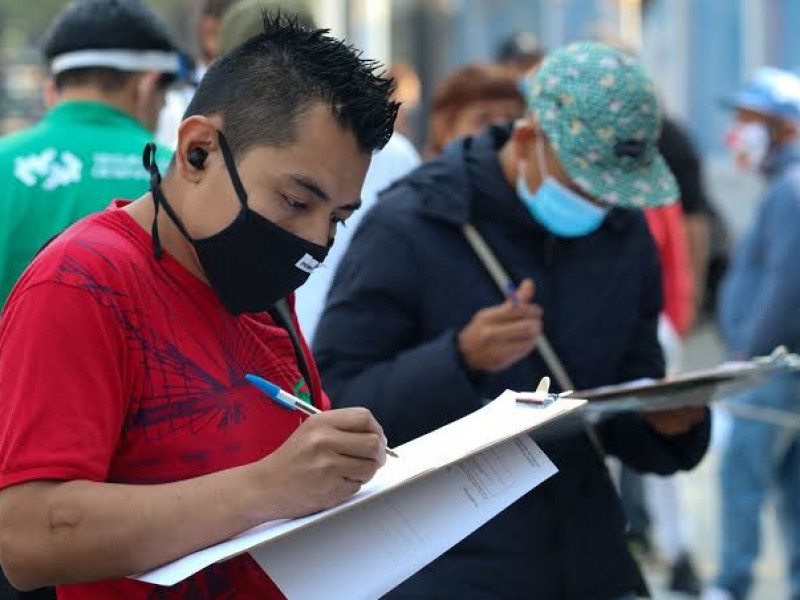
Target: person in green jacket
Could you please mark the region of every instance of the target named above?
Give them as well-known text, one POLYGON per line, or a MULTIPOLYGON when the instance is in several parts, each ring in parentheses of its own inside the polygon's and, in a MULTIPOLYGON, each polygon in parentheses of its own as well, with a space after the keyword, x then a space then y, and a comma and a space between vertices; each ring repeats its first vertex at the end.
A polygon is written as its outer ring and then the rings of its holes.
POLYGON ((148 190, 148 176, 142 165, 142 153, 146 143, 152 141, 152 132, 168 86, 181 72, 181 55, 161 19, 139 0, 79 0, 69 5, 56 19, 47 37, 43 53, 50 67, 54 106, 40 123, 26 130, 0 139, 0 308, 4 304, 17 279, 37 251, 54 236, 82 217, 105 208, 116 197, 136 198, 148 190))

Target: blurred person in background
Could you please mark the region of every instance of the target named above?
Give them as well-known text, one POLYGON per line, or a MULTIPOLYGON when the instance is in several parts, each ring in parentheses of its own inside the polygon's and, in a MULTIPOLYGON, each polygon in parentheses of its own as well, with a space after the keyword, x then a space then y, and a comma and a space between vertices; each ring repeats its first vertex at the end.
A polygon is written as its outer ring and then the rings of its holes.
POLYGON ((396 120, 395 131, 408 139, 413 139, 411 118, 419 106, 422 93, 422 85, 419 75, 412 65, 404 62, 396 62, 389 66, 388 74, 395 82, 393 101, 400 103, 401 107, 396 120))
MULTIPOLYGON (((261 32, 263 28, 263 20, 262 16, 265 10, 275 10, 281 2, 277 0, 237 0, 222 15, 217 32, 216 48, 219 55, 225 54, 246 40, 261 32)), ((284 9, 283 12, 296 19, 299 25, 312 29, 317 27, 314 17, 308 2, 301 3, 296 0, 291 5, 291 10, 284 9)))
POLYGON ((486 64, 471 64, 460 68, 445 78, 434 90, 428 129, 428 138, 424 152, 426 159, 438 156, 446 146, 458 138, 479 134, 490 125, 509 123, 521 117, 526 112, 525 99, 511 71, 502 67, 486 64))
MULTIPOLYGON (((658 256, 639 207, 671 203, 678 196, 675 183, 656 147, 661 117, 651 83, 635 60, 604 44, 580 43, 550 53, 526 90, 530 114, 513 125, 492 126, 480 136, 463 138, 389 189, 363 221, 338 272, 313 347, 334 406, 366 405, 379 417, 390 441, 403 443, 472 412, 506 389, 533 389, 541 376, 552 375, 535 348, 544 331, 578 389, 664 374, 663 355, 656 336, 662 298, 658 256), (463 226, 474 224, 518 286, 501 293, 464 238, 463 226)), ((385 597, 391 600, 629 599, 644 591, 642 577, 626 546, 624 514, 595 438, 576 424, 575 430, 538 438, 543 448, 561 471, 385 597)), ((707 448, 711 420, 703 408, 656 413, 619 415, 599 423, 595 433, 604 450, 640 470, 667 474, 696 466, 707 448)))
POLYGON ((220 49, 220 32, 222 23, 226 13, 240 0, 200 0, 196 24, 196 40, 198 48, 198 60, 195 80, 199 81, 208 69, 223 53, 220 49))
POLYGON ((679 318, 672 322, 681 339, 685 339, 693 328, 704 301, 704 297, 709 284, 707 279, 711 248, 711 227, 718 219, 709 199, 705 184, 701 158, 688 132, 673 118, 668 115, 664 117, 664 125, 659 141, 659 149, 677 180, 680 192, 680 207, 682 225, 688 253, 692 289, 691 302, 684 314, 686 318, 679 318))
MULTIPOLYGON (((280 0, 201 0, 198 9, 195 28, 195 37, 198 53, 196 66, 189 81, 184 82, 181 86, 174 86, 167 95, 165 106, 160 115, 156 137, 159 143, 167 148, 174 149, 177 142, 177 129, 202 77, 209 67, 220 57, 244 41, 259 33, 263 27, 261 16, 265 10, 275 9, 280 5, 280 0)), ((293 2, 290 13, 301 25, 312 28, 316 26, 309 7, 304 3, 293 2)))
POLYGON ((532 32, 520 31, 512 34, 503 41, 498 48, 496 58, 497 63, 512 70, 516 78, 520 80, 527 76, 540 65, 546 54, 546 49, 540 44, 538 39, 532 32))
POLYGON ((219 33, 224 15, 238 0, 199 0, 195 21, 195 40, 197 48, 196 60, 186 81, 170 89, 165 99, 165 103, 160 113, 156 131, 156 139, 161 146, 171 149, 176 148, 178 127, 200 81, 207 70, 221 54, 219 47, 219 33))
POLYGON ((44 53, 54 85, 55 105, 39 124, 0 140, 0 306, 4 303, 15 282, 37 250, 53 236, 87 214, 101 210, 117 195, 137 196, 146 190, 148 177, 141 164, 142 148, 150 141, 167 87, 181 69, 179 52, 165 25, 155 13, 138 0, 78 0, 68 6, 54 21, 44 45, 44 53))
MULTIPOLYGON (((795 352, 800 351, 800 212, 800 77, 788 71, 767 67, 757 70, 748 83, 726 102, 735 112, 735 121, 727 140, 739 167, 764 176, 769 186, 750 227, 736 249, 719 297, 719 324, 729 355, 735 359, 746 359, 771 353, 780 344, 795 352)), ((791 600, 800 600, 800 431, 759 419, 759 409, 795 415, 800 414, 800 374, 773 376, 763 385, 733 399, 733 425, 721 464, 721 497, 722 509, 720 566, 714 585, 704 597, 708 600, 745 600, 752 585, 752 570, 760 550, 762 510, 770 490, 777 488, 777 511, 786 548, 791 600)))

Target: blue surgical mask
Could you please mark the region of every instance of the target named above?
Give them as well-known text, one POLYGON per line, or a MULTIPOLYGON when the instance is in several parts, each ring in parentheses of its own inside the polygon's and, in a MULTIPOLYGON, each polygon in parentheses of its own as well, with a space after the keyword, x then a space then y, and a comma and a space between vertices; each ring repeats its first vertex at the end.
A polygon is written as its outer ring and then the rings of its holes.
POLYGON ((609 210, 592 203, 547 174, 540 145, 538 149, 540 172, 542 176, 542 183, 535 192, 531 191, 525 179, 524 169, 520 167, 517 183, 517 194, 534 219, 556 236, 571 238, 585 236, 597 230, 602 224, 609 210))

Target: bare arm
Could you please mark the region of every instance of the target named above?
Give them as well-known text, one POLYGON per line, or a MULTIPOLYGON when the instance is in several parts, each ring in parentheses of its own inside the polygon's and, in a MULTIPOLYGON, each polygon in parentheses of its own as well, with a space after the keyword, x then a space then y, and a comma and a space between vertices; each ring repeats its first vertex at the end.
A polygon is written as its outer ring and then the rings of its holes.
POLYGON ((256 463, 180 482, 158 485, 125 485, 79 481, 31 481, 0 491, 0 558, 7 576, 14 586, 25 590, 43 586, 117 578, 143 572, 232 536, 265 521, 308 514, 338 504, 356 492, 385 460, 383 431, 365 409, 347 409, 310 417, 278 451, 256 463))
POLYGON ((695 307, 699 308, 703 304, 706 277, 710 253, 710 226, 708 216, 703 213, 695 213, 685 217, 688 246, 694 282, 695 298, 695 307))

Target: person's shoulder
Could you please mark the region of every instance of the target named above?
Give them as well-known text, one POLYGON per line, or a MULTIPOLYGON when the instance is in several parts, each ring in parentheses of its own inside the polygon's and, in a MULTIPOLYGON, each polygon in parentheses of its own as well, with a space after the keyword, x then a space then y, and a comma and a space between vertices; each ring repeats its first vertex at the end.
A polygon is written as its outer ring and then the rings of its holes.
POLYGON ((144 236, 144 230, 139 237, 134 229, 138 226, 127 213, 118 208, 111 208, 102 212, 91 215, 79 221, 47 242, 35 257, 20 279, 18 287, 23 288, 50 281, 78 287, 117 285, 124 277, 125 267, 146 254, 140 238, 144 236))
POLYGON ((607 218, 607 224, 600 230, 606 232, 601 238, 602 247, 610 249, 612 259, 616 256, 615 260, 621 258, 616 254, 624 251, 625 259, 629 261, 633 260, 649 262, 656 247, 654 239, 644 211, 639 209, 618 208, 612 209, 607 218))
POLYGON ((396 182, 381 194, 377 207, 386 214, 425 214, 432 215, 449 213, 452 203, 466 205, 469 194, 469 184, 463 161, 449 155, 442 155, 432 160, 427 161, 396 182))
POLYGON ((47 140, 45 136, 46 131, 42 122, 25 129, 0 137, 0 161, 7 162, 11 162, 17 157, 25 153, 37 150, 41 146, 46 145, 47 140))

